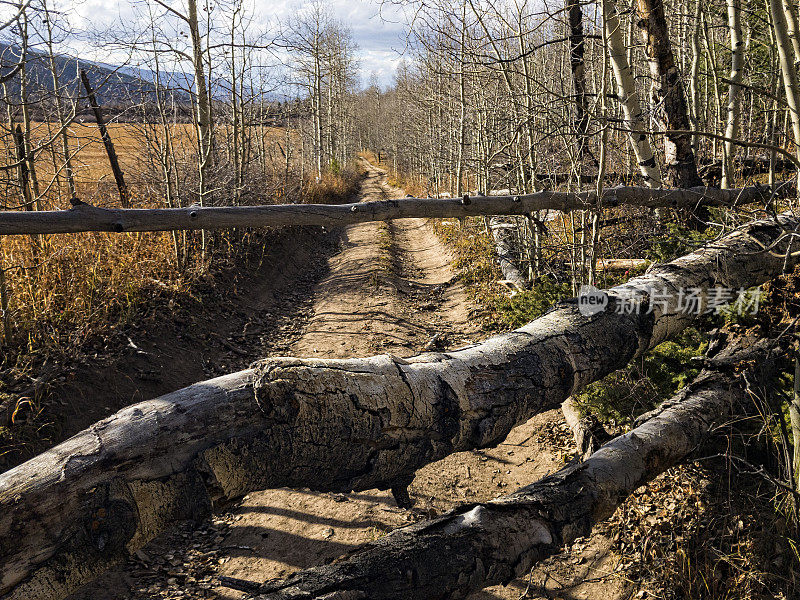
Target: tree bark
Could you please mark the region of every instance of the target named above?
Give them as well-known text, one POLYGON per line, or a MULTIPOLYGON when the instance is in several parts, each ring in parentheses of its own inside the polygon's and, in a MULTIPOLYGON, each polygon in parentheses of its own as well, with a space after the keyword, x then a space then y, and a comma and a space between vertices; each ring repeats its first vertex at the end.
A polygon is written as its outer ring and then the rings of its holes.
POLYGON ((515 264, 520 252, 514 252, 517 245, 517 225, 507 217, 492 217, 488 222, 489 229, 494 240, 496 257, 505 281, 509 282, 520 291, 529 288, 529 282, 522 274, 515 264))
POLYGON ((788 214, 773 220, 754 222, 701 249, 607 291, 608 309, 586 317, 571 300, 560 304, 544 316, 519 329, 460 350, 401 359, 385 355, 361 359, 329 360, 282 358, 264 360, 244 371, 220 377, 123 409, 63 443, 0 476, 0 593, 4 599, 51 600, 63 597, 169 527, 176 520, 204 516, 218 505, 256 489, 287 486, 339 491, 398 487, 409 482, 417 469, 457 451, 494 446, 504 439, 512 428, 540 412, 559 406, 565 399, 684 329, 705 310, 710 288, 720 286, 734 290, 756 286, 793 267, 799 257, 788 251, 792 232, 800 229, 800 217, 788 214), (701 302, 698 311, 684 310, 680 291, 697 288, 701 302))
MULTIPOLYGON (((679 70, 675 62, 669 37, 669 33, 664 11, 663 0, 637 0, 639 23, 643 38, 646 44, 651 74, 654 81, 652 90, 653 106, 663 108, 664 124, 665 130, 688 130, 690 125, 684 87, 679 70)), ((665 137, 665 159, 666 165, 665 184, 681 188, 693 187, 703 184, 697 172, 697 167, 690 134, 668 133, 665 137)))
POLYGON ((202 37, 200 32, 196 0, 188 0, 188 12, 185 19, 189 29, 192 46, 192 58, 195 92, 197 96, 196 105, 198 140, 199 205, 205 204, 209 184, 208 180, 212 145, 212 113, 205 72, 202 42, 202 37))
MULTIPOLYGON (((358 549, 341 561, 295 573, 284 581, 270 581, 261 586, 255 600, 358 600, 421 600, 465 598, 470 593, 498 583, 505 584, 528 573, 534 564, 559 551, 578 537, 590 535, 593 525, 610 516, 629 494, 670 467, 685 460, 729 414, 746 405, 748 399, 743 382, 729 365, 705 369, 693 382, 651 414, 647 420, 632 431, 610 441, 582 463, 572 464, 506 497, 484 503, 464 505, 439 518, 399 529, 358 549)), ((735 343, 721 354, 727 363, 756 360, 769 362, 775 345, 763 341, 750 349, 735 343)))
POLYGON ((602 0, 603 23, 608 43, 608 53, 616 83, 617 95, 622 105, 629 141, 634 152, 639 170, 644 179, 645 185, 652 188, 661 185, 661 175, 646 130, 638 94, 632 72, 629 59, 614 0, 602 0))
MULTIPOLYGON (((741 11, 740 0, 726 0, 731 46, 731 65, 725 137, 732 140, 738 137, 739 123, 739 104, 738 100, 743 71, 744 53, 741 26, 741 11)), ((726 141, 724 147, 722 183, 723 188, 728 188, 733 181, 733 161, 735 149, 732 141, 726 141)))
MULTIPOLYGON (((304 204, 221 207, 196 207, 153 209, 104 209, 81 203, 68 210, 27 212, 15 211, 0 211, 0 235, 69 233, 91 231, 121 232, 214 229, 237 227, 271 227, 312 225, 334 227, 364 222, 408 218, 445 218, 490 215, 523 215, 547 209, 565 212, 598 208, 596 191, 574 193, 543 191, 519 196, 476 196, 459 199, 408 198, 336 205, 304 204)), ((627 205, 653 208, 657 207, 738 206, 757 202, 767 204, 778 198, 791 197, 795 192, 793 183, 779 182, 774 187, 756 186, 729 190, 701 187, 689 189, 651 189, 643 187, 620 187, 603 189, 601 208, 627 205)))
POLYGON ((572 431, 576 443, 578 456, 584 459, 588 457, 599 449, 601 445, 609 440, 610 436, 598 419, 592 413, 582 414, 579 405, 571 396, 561 404, 561 408, 565 421, 572 431))
MULTIPOLYGON (((789 116, 791 120, 796 156, 800 159, 800 87, 795 66, 798 57, 795 53, 788 31, 788 26, 783 5, 781 0, 769 0, 769 5, 773 31, 775 35, 789 116)), ((797 177, 800 178, 800 170, 797 177)))
POLYGON ((575 103, 576 117, 574 126, 578 143, 577 154, 577 162, 582 166, 584 156, 589 149, 588 141, 589 115, 584 54, 585 56, 585 45, 583 29, 583 14, 579 0, 565 0, 565 8, 568 18, 569 31, 570 65, 575 95, 575 103))
POLYGON ((84 69, 80 69, 80 75, 83 85, 86 90, 89 102, 94 114, 116 183, 118 188, 121 204, 123 208, 129 208, 129 196, 127 186, 124 180, 124 175, 120 166, 113 142, 108 131, 102 111, 96 99, 95 93, 87 76, 84 69))

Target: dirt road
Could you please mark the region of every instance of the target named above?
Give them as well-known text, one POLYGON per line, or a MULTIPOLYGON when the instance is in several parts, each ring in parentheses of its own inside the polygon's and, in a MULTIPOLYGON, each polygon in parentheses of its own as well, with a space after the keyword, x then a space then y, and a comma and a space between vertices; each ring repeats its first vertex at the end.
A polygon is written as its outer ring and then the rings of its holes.
MULTIPOLYGON (((574 444, 559 411, 550 411, 513 430, 508 439, 495 449, 455 454, 420 471, 408 490, 416 503, 414 510, 399 509, 389 492, 376 490, 349 494, 333 494, 281 489, 251 493, 229 510, 200 525, 188 524, 158 539, 123 566, 75 595, 74 600, 153 598, 243 598, 244 593, 219 586, 217 578, 221 575, 258 582, 330 560, 397 527, 442 512, 461 502, 486 500, 503 495, 562 466, 574 444)), ((366 223, 349 227, 343 233, 341 251, 329 259, 329 272, 315 288, 311 314, 288 349, 289 355, 321 357, 366 356, 382 352, 406 357, 426 349, 458 347, 482 336, 477 324, 471 323, 468 298, 450 266, 451 257, 425 220, 411 219, 386 223, 366 223)), ((599 533, 538 568, 526 579, 471 595, 471 600, 538 598, 612 600, 630 596, 621 581, 612 575, 615 565, 608 551, 610 541, 599 533)), ((403 191, 387 186, 383 171, 371 166, 361 192, 362 200, 401 196, 403 191)))

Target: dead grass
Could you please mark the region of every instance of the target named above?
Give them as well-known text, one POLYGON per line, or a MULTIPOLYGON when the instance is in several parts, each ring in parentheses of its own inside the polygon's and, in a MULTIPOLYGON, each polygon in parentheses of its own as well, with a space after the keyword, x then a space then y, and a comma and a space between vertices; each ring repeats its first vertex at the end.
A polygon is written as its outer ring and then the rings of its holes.
MULTIPOLYGON (((191 290, 193 282, 207 273, 208 263, 194 262, 189 268, 179 269, 171 233, 142 233, 130 234, 84 233, 41 237, 35 240, 27 236, 9 236, 0 240, 0 268, 4 268, 9 309, 8 319, 12 329, 8 340, 4 339, 0 320, 0 340, 4 341, 0 368, 30 362, 30 356, 58 352, 81 344, 98 329, 123 325, 144 311, 153 295, 175 295, 191 290)), ((114 205, 117 200, 106 155, 95 126, 75 124, 76 140, 76 170, 80 194, 98 206, 114 205)), ((307 181, 297 186, 298 173, 291 171, 291 189, 283 190, 285 160, 275 148, 274 182, 269 188, 278 192, 260 201, 279 198, 283 201, 337 203, 345 201, 357 191, 359 172, 347 169, 338 174, 326 173, 319 182, 307 181)), ((138 124, 111 124, 111 133, 126 173, 130 177, 133 206, 163 206, 163 201, 141 184, 143 164, 137 157, 143 153, 143 138, 138 124)), ((230 239, 227 232, 214 233, 215 246, 212 262, 240 254, 242 238, 230 239)), ((43 153, 37 162, 42 188, 52 172, 52 160, 43 153)), ((66 189, 59 198, 57 186, 53 186, 44 207, 63 207, 66 203, 66 189)), ((181 143, 192 143, 193 130, 190 125, 176 125, 174 133, 181 143)), ((285 139, 284 131, 274 128, 267 132, 272 143, 285 139)), ((199 233, 187 233, 191 251, 196 252, 199 233)), ((47 123, 36 125, 36 136, 47 136, 47 123)))

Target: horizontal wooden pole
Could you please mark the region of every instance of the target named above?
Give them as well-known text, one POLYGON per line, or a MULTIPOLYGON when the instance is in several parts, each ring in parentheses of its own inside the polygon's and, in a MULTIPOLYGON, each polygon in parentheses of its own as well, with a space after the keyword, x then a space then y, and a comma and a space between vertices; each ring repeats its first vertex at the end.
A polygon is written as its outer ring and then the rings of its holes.
MULTIPOLYGON (((462 198, 407 198, 337 205, 301 204, 222 207, 199 207, 151 209, 115 209, 99 208, 83 203, 66 210, 44 211, 0 211, 0 235, 49 234, 85 232, 89 231, 128 232, 298 226, 311 225, 333 227, 371 221, 381 221, 405 218, 444 218, 489 215, 520 215, 547 209, 566 212, 598 206, 596 192, 590 191, 576 193, 544 191, 523 195, 487 196, 466 196, 462 198)), ((795 192, 792 183, 782 183, 774 186, 753 186, 737 189, 722 189, 702 187, 686 189, 652 189, 644 187, 619 187, 606 189, 601 197, 604 208, 626 205, 654 208, 659 207, 691 208, 699 205, 728 206, 768 202, 773 199, 792 196, 795 192)))

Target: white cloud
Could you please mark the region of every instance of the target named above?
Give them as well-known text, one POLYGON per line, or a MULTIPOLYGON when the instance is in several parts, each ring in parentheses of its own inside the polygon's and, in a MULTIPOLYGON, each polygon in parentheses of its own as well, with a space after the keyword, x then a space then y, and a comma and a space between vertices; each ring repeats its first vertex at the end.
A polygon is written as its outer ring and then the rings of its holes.
MULTIPOLYGON (((366 82, 372 73, 376 74, 381 84, 387 85, 391 83, 406 42, 406 21, 403 8, 392 5, 381 6, 380 0, 326 0, 325 4, 332 16, 351 30, 353 38, 359 48, 358 55, 362 81, 366 82)), ((49 6, 55 11, 61 11, 67 18, 75 30, 100 32, 121 25, 135 31, 137 14, 146 13, 146 3, 153 0, 49 0, 49 6)), ((295 14, 310 4, 309 0, 286 1, 264 0, 248 0, 255 23, 259 28, 266 28, 288 20, 295 14)), ((126 60, 125 52, 107 49, 98 49, 89 42, 86 35, 78 35, 64 41, 61 51, 90 60, 113 64, 126 60)), ((183 10, 184 0, 172 0, 176 7, 183 10)), ((156 12, 163 13, 163 9, 153 4, 156 12)), ((6 11, 0 9, 0 17, 6 11)))

